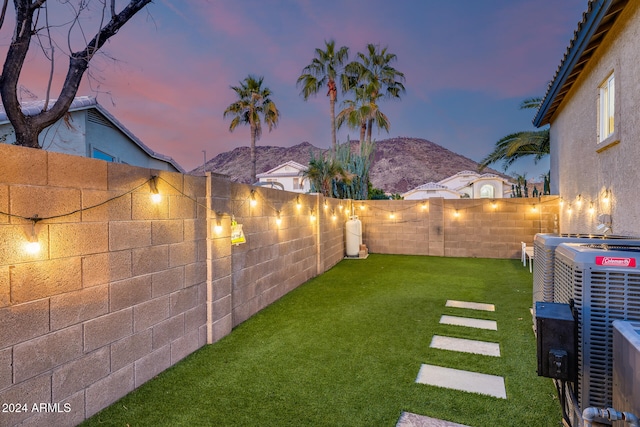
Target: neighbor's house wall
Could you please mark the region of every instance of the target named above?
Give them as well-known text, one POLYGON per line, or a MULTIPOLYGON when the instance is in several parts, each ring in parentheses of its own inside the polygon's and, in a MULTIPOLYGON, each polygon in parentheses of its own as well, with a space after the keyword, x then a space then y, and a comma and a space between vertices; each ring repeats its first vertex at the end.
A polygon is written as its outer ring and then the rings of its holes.
POLYGON ((93 157, 92 153, 93 147, 114 157, 116 162, 162 170, 168 170, 176 172, 175 168, 167 162, 151 157, 120 130, 114 126, 107 120, 95 109, 77 111, 80 123, 85 122, 86 132, 84 140, 86 141, 86 157, 93 157))
POLYGON ((551 120, 551 176, 552 192, 561 196, 564 202, 560 223, 561 233, 581 233, 596 232, 598 214, 612 214, 614 234, 640 236, 640 198, 637 193, 640 153, 640 116, 637 109, 640 104, 640 3, 630 1, 576 81, 551 120), (615 74, 615 127, 619 143, 608 147, 598 143, 598 103, 599 87, 613 70, 615 74), (612 202, 604 203, 603 196, 606 189, 612 190, 612 202), (592 201, 595 213, 588 212, 592 201), (579 194, 584 202, 578 203, 579 194))
MULTIPOLYGON (((88 156, 85 140, 86 130, 86 114, 83 110, 69 113, 66 119, 62 119, 47 128, 39 135, 38 139, 41 147, 48 151, 70 154, 80 156, 88 156)), ((16 140, 15 132, 11 124, 9 122, 0 124, 0 134, 2 141, 10 144, 14 144, 16 140)))
MULTIPOLYGON (((143 167, 176 172, 174 166, 167 162, 150 156, 119 129, 115 127, 95 109, 75 110, 44 130, 38 137, 40 146, 48 151, 86 157, 93 157, 93 147, 114 157, 116 163, 123 163, 143 167)), ((15 133, 10 123, 2 123, 0 127, 0 141, 10 144, 15 144, 15 133)))

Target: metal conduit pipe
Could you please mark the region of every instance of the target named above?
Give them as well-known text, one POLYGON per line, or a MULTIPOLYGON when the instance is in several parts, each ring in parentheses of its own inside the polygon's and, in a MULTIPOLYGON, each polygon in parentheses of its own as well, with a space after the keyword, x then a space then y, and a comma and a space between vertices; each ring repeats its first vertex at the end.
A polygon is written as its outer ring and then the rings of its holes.
POLYGON ((634 414, 627 412, 619 412, 612 408, 602 409, 601 408, 589 407, 584 410, 582 415, 584 423, 582 427, 592 427, 593 418, 599 417, 613 421, 622 420, 629 424, 632 427, 640 427, 639 420, 634 414))

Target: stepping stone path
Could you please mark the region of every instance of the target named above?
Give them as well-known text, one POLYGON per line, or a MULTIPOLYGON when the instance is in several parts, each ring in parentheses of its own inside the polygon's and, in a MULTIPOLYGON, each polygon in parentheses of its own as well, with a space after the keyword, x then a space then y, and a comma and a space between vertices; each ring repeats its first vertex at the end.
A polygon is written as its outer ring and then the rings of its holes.
POLYGON ((491 356, 500 357, 500 351, 499 344, 495 343, 480 341, 465 339, 446 337, 434 335, 430 347, 439 349, 491 356))
POLYGON ((497 330, 497 322, 490 320, 477 319, 462 317, 443 315, 440 320, 440 324, 444 324, 462 326, 481 329, 492 330, 497 330))
MULTIPOLYGON (((464 391, 483 394, 503 399, 507 398, 503 377, 426 364, 422 364, 415 382, 423 384, 464 391)), ((480 341, 433 335, 430 347, 450 351, 456 351, 475 354, 482 356, 500 357, 500 349, 498 343, 480 341)), ((421 415, 403 412, 396 427, 468 427, 463 425, 435 419, 421 415)), ((443 315, 438 323, 450 325, 491 330, 497 330, 497 322, 489 320, 443 315)), ((493 304, 448 300, 445 307, 494 312, 496 308, 493 304)))
POLYGON ((425 416, 407 412, 403 412, 396 426, 397 427, 469 427, 461 424, 454 423, 425 416))

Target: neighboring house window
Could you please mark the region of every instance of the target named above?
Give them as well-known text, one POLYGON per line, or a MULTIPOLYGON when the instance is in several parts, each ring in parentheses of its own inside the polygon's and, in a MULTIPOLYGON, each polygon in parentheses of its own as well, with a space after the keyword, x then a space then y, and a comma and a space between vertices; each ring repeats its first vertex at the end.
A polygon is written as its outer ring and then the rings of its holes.
POLYGON ((114 162, 116 158, 102 151, 95 148, 93 148, 92 153, 92 157, 98 159, 105 160, 110 162, 114 162))
POLYGON ((486 184, 481 187, 480 192, 480 197, 483 198, 493 198, 494 196, 494 188, 491 184, 486 184))
POLYGON ((299 178, 293 178, 293 188, 294 190, 298 190, 303 189, 302 182, 303 181, 299 178))
POLYGON ((615 130, 614 114, 615 112, 615 78, 613 72, 604 82, 600 87, 599 92, 599 142, 602 142, 613 134, 615 130))

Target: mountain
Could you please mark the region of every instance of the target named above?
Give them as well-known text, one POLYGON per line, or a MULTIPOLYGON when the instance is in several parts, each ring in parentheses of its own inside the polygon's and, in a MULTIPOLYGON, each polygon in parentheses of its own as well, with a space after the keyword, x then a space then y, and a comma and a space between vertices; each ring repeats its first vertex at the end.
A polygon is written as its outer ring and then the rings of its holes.
MULTIPOLYGON (((436 182, 464 170, 476 171, 479 163, 425 139, 400 137, 376 141, 374 161, 370 174, 370 179, 374 187, 380 188, 389 193, 401 193, 431 181, 436 182)), ((249 147, 240 147, 228 152, 222 153, 189 173, 199 175, 208 171, 229 176, 232 181, 246 183, 250 183, 250 158, 249 147)), ((257 146, 257 173, 262 173, 291 160, 307 166, 312 151, 316 157, 328 150, 317 148, 306 141, 291 147, 257 146)), ((486 169, 485 172, 507 176, 491 169, 486 169)), ((352 148, 358 141, 351 141, 352 148)))

